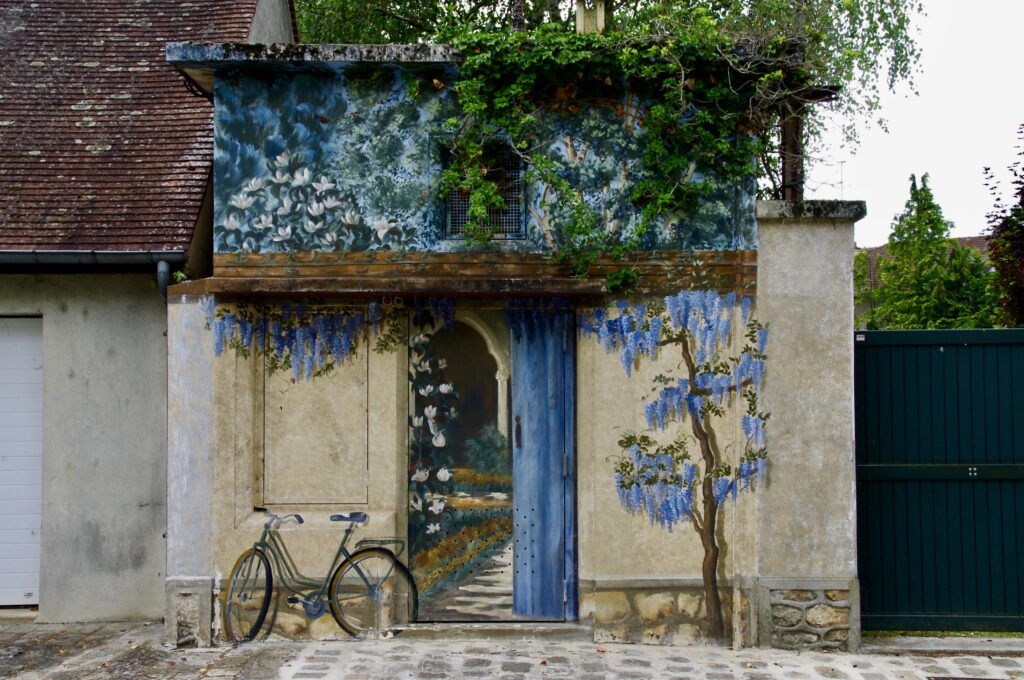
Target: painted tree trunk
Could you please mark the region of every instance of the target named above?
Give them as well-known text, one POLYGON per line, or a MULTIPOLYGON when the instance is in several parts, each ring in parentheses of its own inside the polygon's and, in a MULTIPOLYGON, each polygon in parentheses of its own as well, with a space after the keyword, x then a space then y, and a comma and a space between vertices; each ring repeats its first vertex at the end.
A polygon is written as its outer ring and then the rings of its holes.
POLYGON ((702 573, 705 590, 705 601, 707 613, 708 631, 709 637, 715 640, 724 640, 725 633, 721 599, 717 579, 717 572, 720 550, 717 545, 715 533, 717 521, 717 506, 711 498, 711 481, 708 477, 704 482, 705 488, 705 500, 704 506, 705 512, 705 522, 701 532, 701 539, 704 550, 704 558, 702 564, 702 573))

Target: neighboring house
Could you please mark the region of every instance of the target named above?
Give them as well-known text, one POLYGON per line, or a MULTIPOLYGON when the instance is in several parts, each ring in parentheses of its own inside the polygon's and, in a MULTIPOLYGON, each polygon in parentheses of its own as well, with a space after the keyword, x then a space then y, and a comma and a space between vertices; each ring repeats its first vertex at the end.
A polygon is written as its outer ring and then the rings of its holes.
MULTIPOLYGON (((313 592, 303 602, 270 591, 225 589, 236 559, 260 535, 267 509, 279 514, 301 512, 305 520, 282 531, 300 570, 321 577, 344 527, 331 514, 365 511, 370 520, 354 534, 395 547, 420 588, 420 620, 460 627, 465 621, 574 623, 596 639, 664 643, 703 640, 720 626, 734 643, 855 649, 859 638, 852 440, 852 225, 865 214, 862 202, 755 203, 752 185, 725 186, 692 216, 667 218, 645 237, 635 261, 642 281, 627 295, 608 295, 602 277, 615 263, 602 262, 582 281, 549 260, 566 205, 498 147, 487 151, 508 205, 491 216, 499 236, 482 246, 463 238, 463 197, 441 198, 444 121, 460 115, 451 93, 460 57, 446 46, 298 46, 283 50, 247 45, 183 43, 168 46, 168 59, 215 96, 213 275, 169 288, 167 640, 179 644, 215 641, 224 602, 242 617, 271 610, 269 621, 287 634, 326 637, 341 633, 313 592), (655 454, 652 443, 619 443, 630 432, 646 431, 665 444, 678 437, 689 451, 655 454)), ((581 97, 582 105, 538 110, 542 143, 584 194, 609 234, 627 238, 638 223, 630 184, 650 170, 641 161, 646 138, 631 95, 581 97)))
POLYGON ((295 39, 293 14, 287 0, 90 0, 49 0, 37 3, 1 0, 0 9, 0 211, 0 606, 39 605, 38 621, 58 622, 158 618, 162 615, 165 564, 167 368, 166 309, 161 296, 173 270, 209 271, 212 105, 163 59, 166 42, 185 39, 290 42, 295 39))
MULTIPOLYGON (((868 278, 869 290, 875 290, 881 283, 879 271, 879 260, 888 256, 887 245, 868 248, 858 248, 857 251, 867 253, 869 260, 869 273, 868 278)), ((963 237, 955 237, 951 239, 962 245, 976 250, 984 261, 989 261, 987 256, 989 236, 984 235, 963 237)), ((860 319, 870 311, 873 306, 870 302, 855 304, 855 311, 856 319, 860 319)))

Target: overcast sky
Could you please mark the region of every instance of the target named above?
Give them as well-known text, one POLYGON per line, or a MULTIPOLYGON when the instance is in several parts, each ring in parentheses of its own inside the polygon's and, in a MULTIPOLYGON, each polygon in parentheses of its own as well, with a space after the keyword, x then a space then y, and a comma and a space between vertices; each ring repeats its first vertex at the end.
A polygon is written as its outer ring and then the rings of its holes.
POLYGON ((829 137, 833 150, 827 154, 830 164, 816 163, 808 169, 808 197, 867 201, 868 216, 855 227, 858 246, 874 246, 886 242, 894 216, 902 210, 909 194, 909 175, 929 173, 932 190, 947 219, 954 222, 953 236, 979 235, 986 229, 985 215, 992 208, 992 199, 983 185, 982 167, 990 166, 1002 177, 1006 177, 1005 167, 1016 158, 1017 128, 1024 120, 1024 85, 1021 28, 1024 24, 1024 0, 926 0, 927 15, 920 21, 919 42, 922 49, 921 71, 916 80, 918 95, 909 94, 907 88, 883 98, 883 115, 888 120, 889 133, 870 125, 861 126, 861 145, 854 151, 839 148, 840 136, 835 129, 829 137))

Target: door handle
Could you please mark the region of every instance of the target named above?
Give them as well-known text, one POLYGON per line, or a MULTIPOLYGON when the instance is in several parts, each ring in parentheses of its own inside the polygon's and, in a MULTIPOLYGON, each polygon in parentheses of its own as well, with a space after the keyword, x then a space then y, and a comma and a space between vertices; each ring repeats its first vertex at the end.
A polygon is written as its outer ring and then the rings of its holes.
POLYGON ((514 432, 515 444, 516 448, 521 448, 521 431, 520 416, 515 416, 515 423, 514 432))

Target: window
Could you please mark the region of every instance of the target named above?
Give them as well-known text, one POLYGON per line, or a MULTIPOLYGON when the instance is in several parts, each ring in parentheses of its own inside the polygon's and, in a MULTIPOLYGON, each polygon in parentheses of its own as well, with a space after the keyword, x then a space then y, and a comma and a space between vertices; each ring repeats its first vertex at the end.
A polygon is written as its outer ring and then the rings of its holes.
MULTIPOLYGON (((487 178, 496 182, 499 192, 505 201, 506 207, 502 209, 493 209, 489 211, 493 238, 506 239, 519 239, 525 237, 523 214, 524 188, 523 181, 523 162, 521 157, 510 148, 504 145, 491 147, 485 150, 484 157, 488 169, 487 178)), ((464 238, 466 234, 467 215, 469 207, 469 195, 454 191, 448 197, 446 201, 447 224, 446 231, 447 238, 464 238)))

